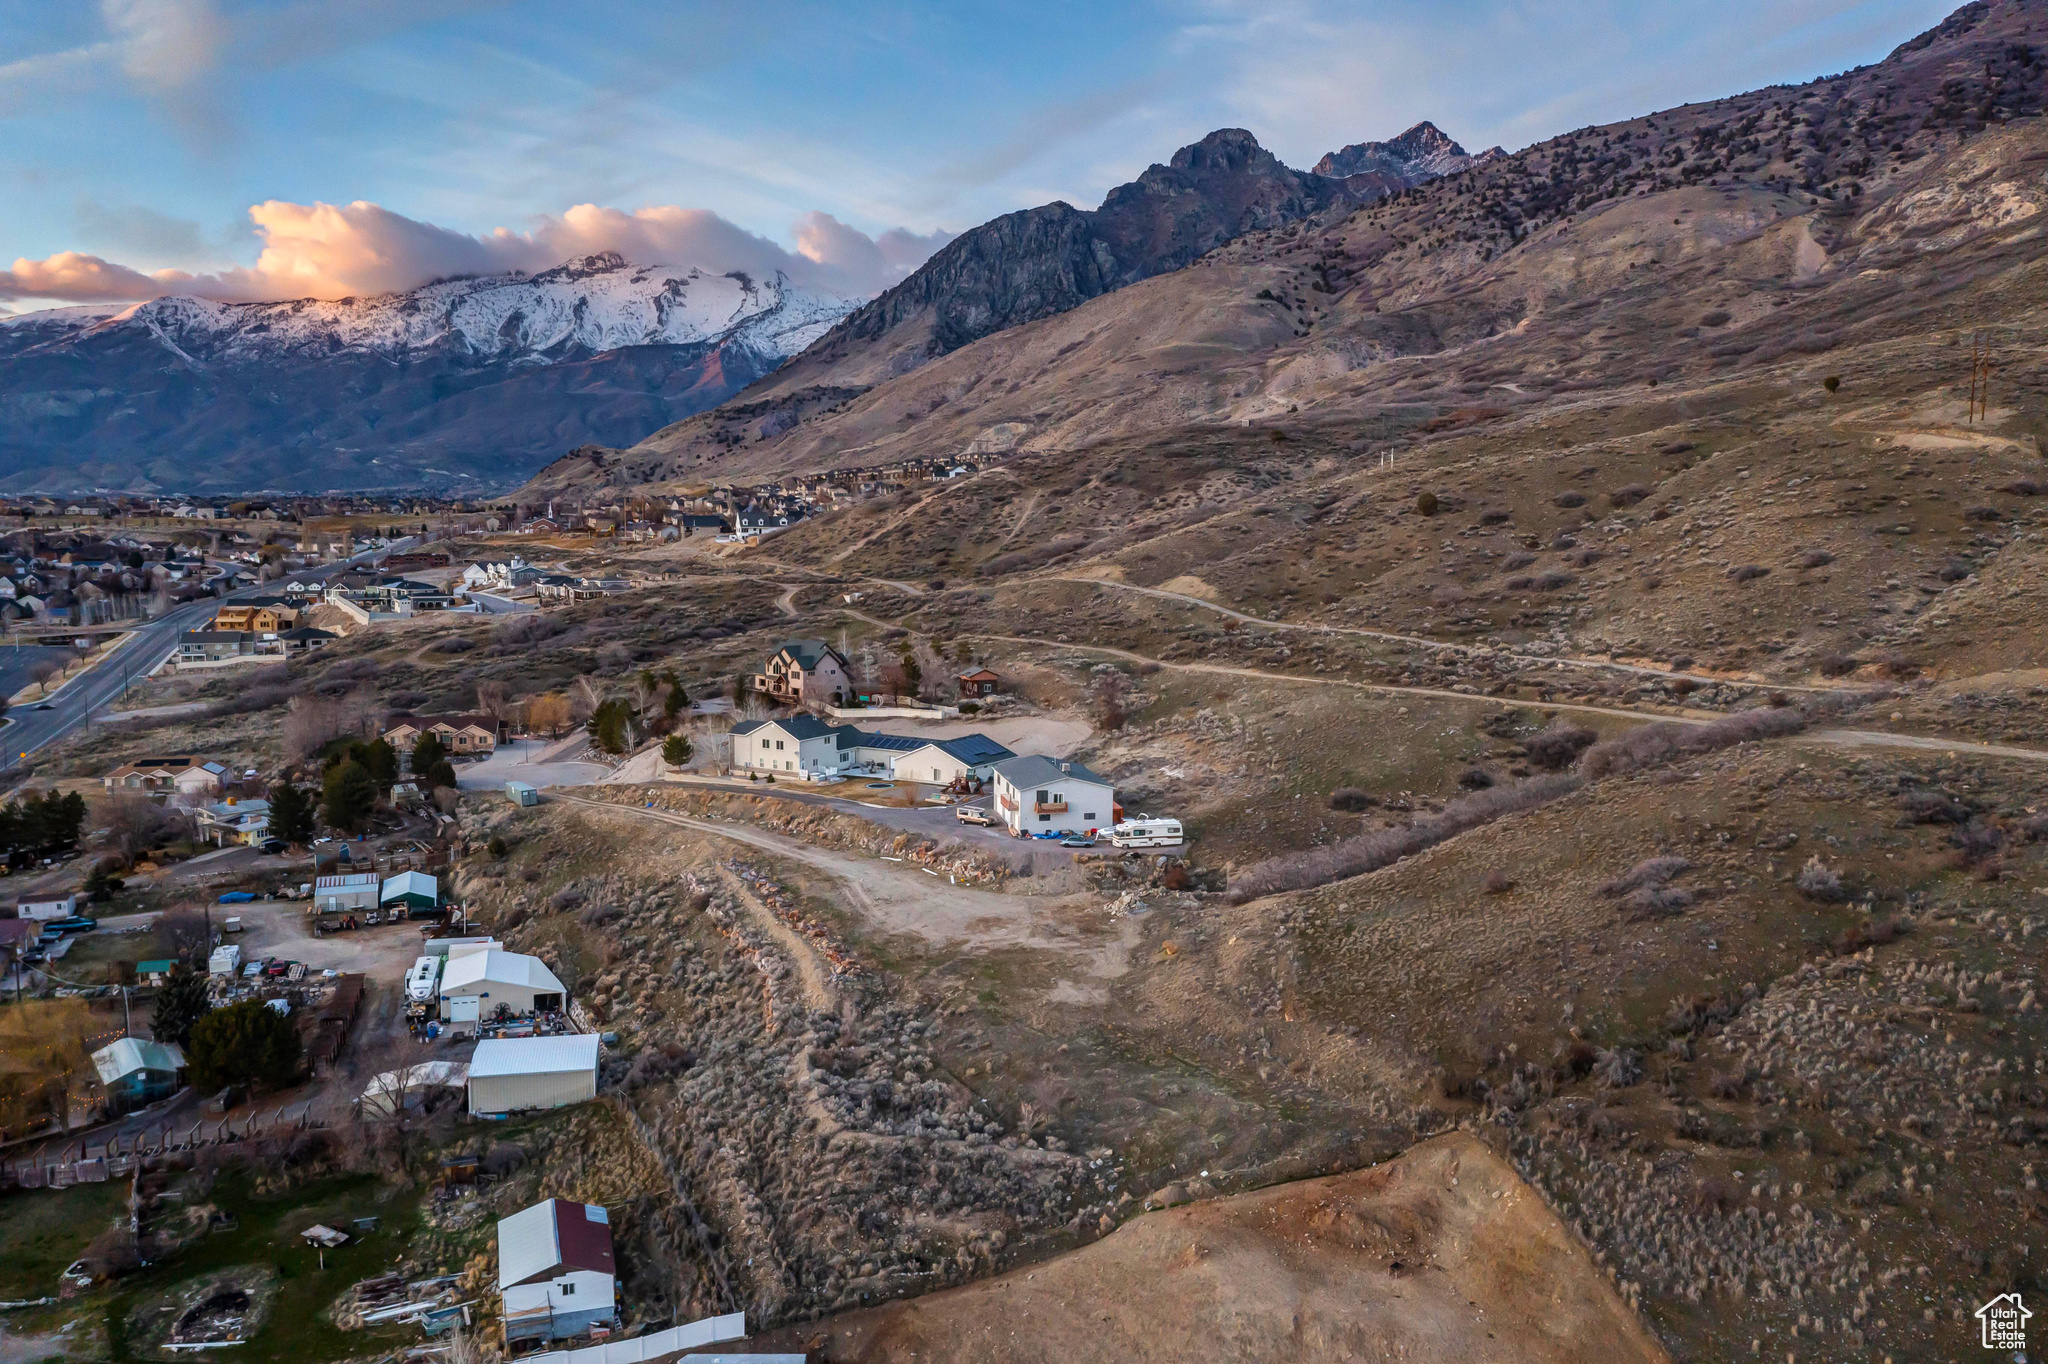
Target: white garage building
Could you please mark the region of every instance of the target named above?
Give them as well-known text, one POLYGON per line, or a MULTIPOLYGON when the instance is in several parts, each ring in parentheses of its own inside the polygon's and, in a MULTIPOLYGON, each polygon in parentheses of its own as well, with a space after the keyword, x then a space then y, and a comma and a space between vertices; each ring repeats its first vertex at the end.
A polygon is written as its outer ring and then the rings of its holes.
POLYGON ((525 1038, 488 1039, 479 1043, 469 1065, 468 1090, 470 1114, 496 1114, 528 1109, 545 1109, 588 1101, 595 1097, 600 1039, 593 1033, 525 1038))
POLYGON ((441 1019, 454 1023, 473 1023, 497 1017, 502 1006, 512 1017, 563 1011, 567 1004, 565 986, 538 957, 480 946, 451 951, 441 976, 439 991, 441 1019))

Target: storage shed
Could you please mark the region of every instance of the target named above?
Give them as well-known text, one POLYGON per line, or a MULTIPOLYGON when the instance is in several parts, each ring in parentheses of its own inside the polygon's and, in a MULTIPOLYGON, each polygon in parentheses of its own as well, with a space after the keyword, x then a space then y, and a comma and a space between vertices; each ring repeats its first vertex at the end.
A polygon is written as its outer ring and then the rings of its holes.
POLYGON ((473 1114, 498 1114, 521 1110, 551 1108, 592 1100, 596 1093, 599 1040, 593 1033, 541 1037, 488 1039, 479 1043, 469 1065, 469 1111, 473 1114))
POLYGON ((523 1210, 497 1223, 499 1278, 505 1341, 571 1339, 616 1321, 615 1264, 607 1210, 601 1206, 552 1199, 523 1210))
POLYGON ((92 1059, 110 1107, 116 1112, 123 1112, 155 1102, 176 1092, 182 1084, 187 1059, 176 1045, 122 1038, 92 1053, 92 1059))
POLYGON ((537 789, 528 783, 511 781, 506 784, 506 793, 515 804, 521 806, 533 806, 538 804, 539 798, 537 789))
POLYGON ((383 880, 379 903, 384 906, 403 905, 410 917, 426 917, 439 908, 438 884, 435 877, 419 871, 405 871, 383 880))
POLYGON ((319 912, 361 912, 376 908, 379 902, 380 882, 375 873, 366 872, 319 876, 315 882, 314 899, 319 912))

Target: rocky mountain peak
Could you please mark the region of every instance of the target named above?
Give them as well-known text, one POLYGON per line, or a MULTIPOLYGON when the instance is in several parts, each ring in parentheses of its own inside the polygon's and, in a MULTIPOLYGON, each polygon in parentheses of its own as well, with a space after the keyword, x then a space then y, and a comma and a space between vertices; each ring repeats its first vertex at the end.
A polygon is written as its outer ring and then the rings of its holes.
POLYGON ((1197 142, 1178 149, 1169 163, 1172 169, 1236 173, 1255 168, 1261 169, 1279 165, 1278 158, 1262 147, 1251 132, 1240 127, 1215 130, 1197 142))

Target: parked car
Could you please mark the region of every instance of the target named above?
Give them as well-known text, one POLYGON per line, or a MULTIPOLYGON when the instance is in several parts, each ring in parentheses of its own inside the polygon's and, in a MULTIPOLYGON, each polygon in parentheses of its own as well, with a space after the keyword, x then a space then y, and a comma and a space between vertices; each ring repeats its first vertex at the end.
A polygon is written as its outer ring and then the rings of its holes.
POLYGON ((295 963, 280 959, 269 961, 265 969, 265 976, 270 977, 279 977, 287 975, 295 963))
POLYGON ((995 822, 993 815, 989 810, 977 807, 961 806, 956 809, 956 818, 958 822, 983 826, 992 826, 995 822))
POLYGON ((45 925, 45 936, 54 929, 60 936, 73 933, 88 932, 97 928, 97 919, 86 916, 75 916, 52 921, 45 925))
POLYGON ((259 845, 259 851, 268 855, 276 855, 284 853, 288 846, 285 841, 278 839, 269 839, 259 845))
POLYGON ((1092 848, 1095 842, 1093 838, 1085 835, 1074 835, 1061 839, 1061 846, 1071 848, 1092 848))

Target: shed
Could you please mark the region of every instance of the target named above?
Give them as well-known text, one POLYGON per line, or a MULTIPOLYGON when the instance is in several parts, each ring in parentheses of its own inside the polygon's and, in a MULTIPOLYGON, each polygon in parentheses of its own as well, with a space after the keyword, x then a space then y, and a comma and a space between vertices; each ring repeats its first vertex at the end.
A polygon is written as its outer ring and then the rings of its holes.
POLYGON ((516 781, 511 781, 506 784, 506 794, 517 806, 537 806, 539 798, 537 788, 527 783, 516 781))
POLYGON ((314 897, 316 908, 321 912, 360 912, 376 908, 379 902, 380 882, 375 872, 328 874, 315 880, 314 897))
POLYGON ((175 959, 151 959, 138 962, 135 969, 138 983, 148 987, 159 987, 167 981, 176 964, 175 959))
POLYGON ((471 1114, 496 1114, 521 1110, 559 1107, 595 1098, 600 1039, 592 1033, 541 1037, 490 1039, 480 1042, 470 1063, 468 1090, 471 1114))
POLYGON ((958 674, 956 678, 959 694, 963 699, 996 695, 1000 685, 1000 677, 989 669, 981 668, 958 674))
POLYGON ((182 1085, 186 1059, 178 1045, 123 1037, 91 1054, 101 1084, 113 1109, 123 1111, 151 1103, 175 1093, 182 1085))
POLYGON ((438 883, 435 877, 419 871, 405 871, 385 879, 382 884, 380 905, 404 904, 409 915, 430 914, 439 907, 438 883))

